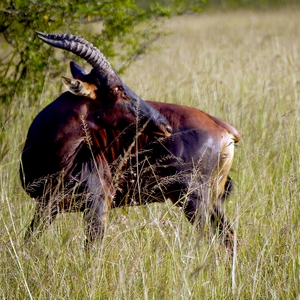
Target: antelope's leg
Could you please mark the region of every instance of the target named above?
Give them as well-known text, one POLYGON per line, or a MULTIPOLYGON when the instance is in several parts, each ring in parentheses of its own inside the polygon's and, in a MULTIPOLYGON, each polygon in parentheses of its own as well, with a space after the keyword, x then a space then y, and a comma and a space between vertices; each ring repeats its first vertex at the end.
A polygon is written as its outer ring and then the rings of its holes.
POLYGON ((219 195, 218 201, 215 203, 211 210, 211 225, 213 229, 218 235, 221 241, 225 246, 228 250, 233 251, 234 243, 234 230, 225 215, 223 209, 223 203, 227 198, 229 196, 233 189, 233 180, 228 176, 225 183, 223 192, 219 195))
POLYGON ((195 224, 196 227, 198 231, 202 231, 204 228, 206 221, 207 211, 207 207, 206 202, 201 199, 199 202, 199 197, 195 195, 192 196, 189 196, 188 200, 185 203, 183 209, 184 207, 184 212, 186 217, 191 224, 195 224))
POLYGON ((84 214, 84 218, 86 222, 86 227, 85 229, 86 233, 86 247, 88 247, 98 238, 103 239, 107 223, 108 203, 104 196, 100 198, 99 196, 90 196, 94 199, 89 200, 90 206, 85 210, 84 214))
POLYGON ((165 194, 165 198, 169 198, 177 207, 182 207, 185 215, 188 221, 196 226, 197 230, 201 231, 204 227, 206 222, 208 206, 209 196, 209 184, 205 183, 201 180, 198 185, 190 186, 188 182, 184 180, 176 184, 168 186, 168 190, 165 194))
POLYGON ((211 214, 211 220, 212 228, 216 231, 217 231, 218 236, 223 244, 225 245, 228 250, 232 251, 234 246, 234 230, 231 225, 229 221, 227 219, 223 211, 222 204, 220 203, 219 207, 214 207, 211 214))
POLYGON ((108 209, 110 208, 112 201, 112 194, 111 190, 107 186, 107 182, 102 179, 97 171, 88 176, 87 183, 88 192, 87 199, 87 207, 84 213, 84 218, 86 222, 86 226, 85 230, 86 234, 86 248, 90 247, 97 238, 103 239, 106 227, 107 221, 108 209))
POLYGON ((57 207, 49 202, 48 201, 45 205, 45 202, 40 200, 41 199, 37 199, 37 204, 33 219, 32 219, 31 223, 27 229, 25 235, 25 239, 26 241, 30 240, 33 236, 38 237, 40 237, 42 234, 49 226, 53 221, 57 215, 58 213, 57 207))

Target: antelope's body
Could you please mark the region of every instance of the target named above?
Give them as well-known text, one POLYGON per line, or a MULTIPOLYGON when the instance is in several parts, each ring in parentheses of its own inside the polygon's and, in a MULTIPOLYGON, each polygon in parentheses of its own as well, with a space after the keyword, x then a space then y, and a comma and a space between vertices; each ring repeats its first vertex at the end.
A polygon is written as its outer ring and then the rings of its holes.
POLYGON ((233 231, 223 212, 222 204, 232 188, 232 181, 228 175, 230 170, 234 154, 234 144, 241 139, 237 130, 225 122, 196 109, 180 105, 149 101, 145 102, 140 98, 123 83, 100 52, 94 47, 83 39, 69 35, 49 35, 41 34, 40 38, 51 45, 70 51, 88 61, 94 69, 88 74, 83 68, 72 62, 70 67, 74 79, 62 78, 69 90, 44 109, 35 119, 29 129, 23 152, 20 171, 23 187, 30 196, 36 199, 37 207, 34 217, 26 233, 26 239, 30 238, 35 231, 42 232, 53 220, 60 211, 85 211, 87 241, 92 242, 97 236, 103 236, 106 216, 109 209, 127 205, 136 205, 154 202, 162 202, 169 198, 175 204, 182 207, 188 220, 201 230, 207 220, 223 235, 225 244, 232 251, 233 231))

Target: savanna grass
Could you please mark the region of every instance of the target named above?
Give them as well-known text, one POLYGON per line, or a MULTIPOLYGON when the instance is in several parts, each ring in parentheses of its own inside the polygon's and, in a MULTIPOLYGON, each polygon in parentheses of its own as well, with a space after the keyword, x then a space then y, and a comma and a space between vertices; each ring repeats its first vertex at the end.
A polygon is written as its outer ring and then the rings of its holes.
POLYGON ((62 214, 40 239, 29 245, 23 245, 24 230, 32 218, 34 203, 21 188, 18 176, 18 166, 20 153, 27 129, 34 115, 57 94, 46 96, 34 107, 26 106, 26 95, 21 99, 14 99, 14 103, 2 119, 0 154, 1 247, 0 266, 0 294, 2 299, 296 299, 300 293, 300 245, 299 153, 300 37, 300 8, 295 8, 261 12, 245 11, 211 13, 173 18, 164 24, 170 34, 160 39, 156 45, 159 50, 143 57, 123 75, 124 81, 145 99, 178 103, 196 107, 225 120, 239 129, 243 139, 238 147, 231 175, 236 182, 235 191, 226 204, 226 212, 236 230, 239 243, 233 265, 215 238, 211 240, 202 237, 186 221, 181 211, 170 203, 114 210, 110 214, 108 230, 102 246, 86 257, 83 247, 84 235, 81 214, 62 214))

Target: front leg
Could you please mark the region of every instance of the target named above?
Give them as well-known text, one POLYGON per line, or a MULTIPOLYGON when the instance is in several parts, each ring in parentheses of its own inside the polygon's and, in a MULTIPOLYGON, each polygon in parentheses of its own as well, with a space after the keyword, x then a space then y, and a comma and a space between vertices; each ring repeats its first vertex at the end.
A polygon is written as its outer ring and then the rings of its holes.
POLYGON ((37 237, 37 238, 41 236, 42 234, 49 226, 53 221, 57 215, 58 214, 58 210, 56 205, 55 205, 48 199, 48 195, 45 197, 36 199, 37 204, 33 219, 32 219, 31 223, 27 229, 24 237, 25 241, 29 241, 33 236, 37 237), (44 199, 42 198, 46 198, 46 200, 44 199))
POLYGON ((89 205, 84 212, 84 218, 86 222, 86 226, 85 230, 86 236, 86 240, 85 244, 86 248, 90 248, 90 247, 98 237, 102 242, 107 224, 107 217, 109 206, 109 204, 104 194, 101 198, 101 196, 97 195, 91 195, 89 201, 89 205))
POLYGON ((107 223, 107 219, 108 211, 111 206, 113 198, 113 189, 110 185, 109 180, 103 176, 98 172, 94 172, 88 175, 87 182, 87 204, 86 208, 84 212, 84 218, 86 222, 86 226, 85 230, 86 234, 86 248, 90 248, 96 239, 103 239, 107 223))

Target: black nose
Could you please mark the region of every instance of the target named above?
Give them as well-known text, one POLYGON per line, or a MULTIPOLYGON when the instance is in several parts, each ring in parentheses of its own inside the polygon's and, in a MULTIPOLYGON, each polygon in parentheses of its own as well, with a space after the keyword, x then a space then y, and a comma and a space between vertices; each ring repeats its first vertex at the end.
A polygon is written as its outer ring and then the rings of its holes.
POLYGON ((169 125, 167 125, 166 127, 167 133, 168 131, 171 135, 172 131, 173 131, 171 126, 169 125))

